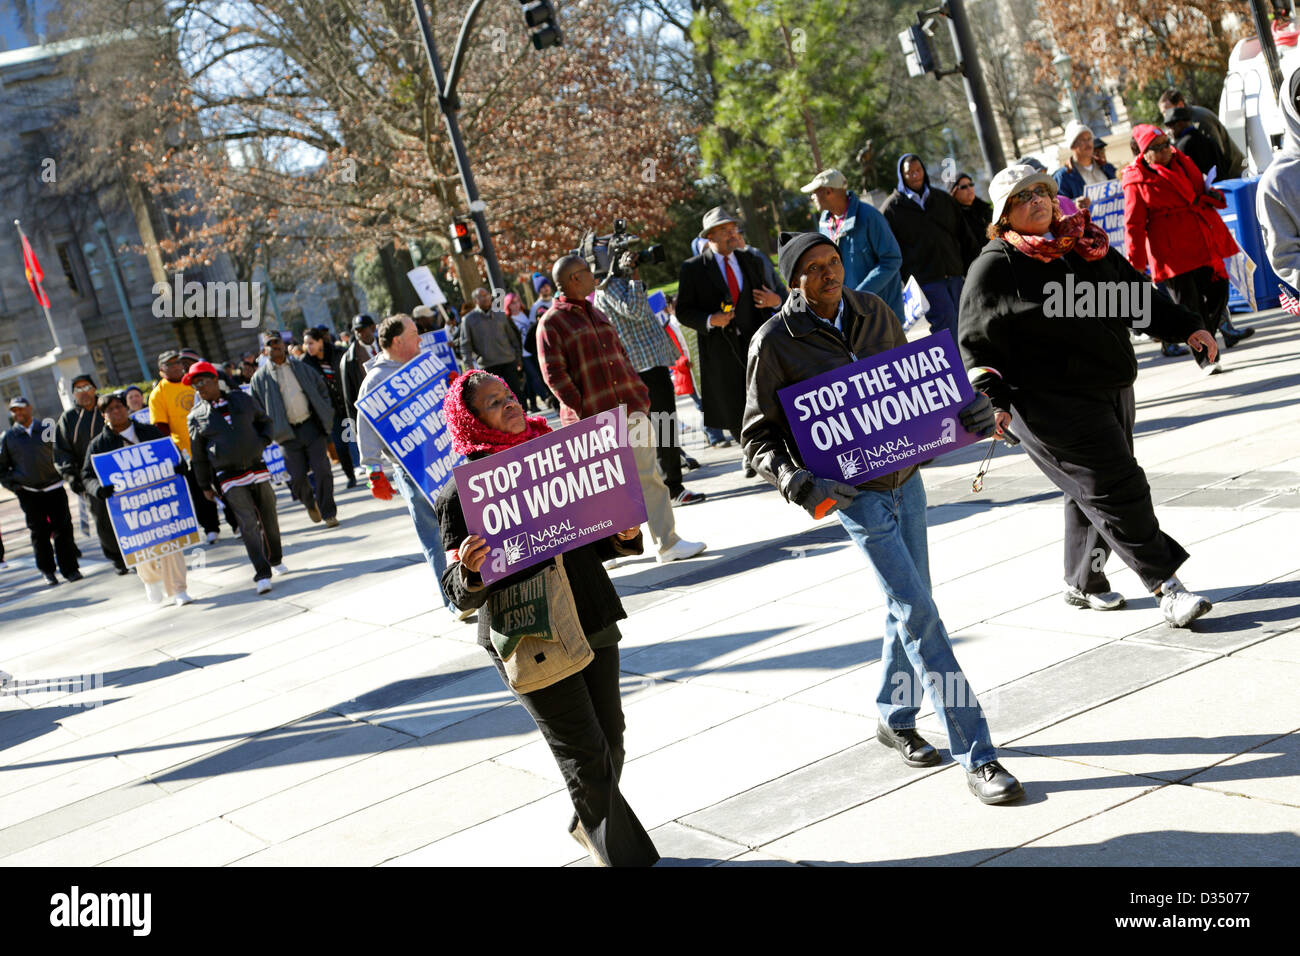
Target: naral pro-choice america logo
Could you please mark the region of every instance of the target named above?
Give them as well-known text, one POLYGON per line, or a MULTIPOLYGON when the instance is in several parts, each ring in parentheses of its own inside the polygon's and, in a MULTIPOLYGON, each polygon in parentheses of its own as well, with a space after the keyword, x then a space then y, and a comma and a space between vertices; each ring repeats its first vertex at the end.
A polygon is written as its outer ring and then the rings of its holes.
POLYGON ((514 564, 531 556, 531 549, 527 539, 527 533, 523 533, 516 536, 505 539, 503 545, 507 564, 514 564))
POLYGON ((861 449, 856 449, 837 455, 839 467, 844 478, 848 479, 856 477, 864 471, 865 465, 861 449))

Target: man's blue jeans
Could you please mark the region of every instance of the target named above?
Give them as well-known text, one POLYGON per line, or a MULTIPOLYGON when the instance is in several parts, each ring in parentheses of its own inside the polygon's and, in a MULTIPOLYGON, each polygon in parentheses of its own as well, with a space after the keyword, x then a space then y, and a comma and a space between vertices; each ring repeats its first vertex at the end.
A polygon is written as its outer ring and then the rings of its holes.
POLYGON ((947 739, 952 757, 968 771, 997 758, 984 714, 957 661, 947 633, 932 596, 928 560, 925 490, 920 475, 916 475, 893 491, 862 491, 847 509, 837 512, 840 521, 871 564, 886 600, 887 614, 882 650, 881 684, 877 702, 882 718, 891 729, 913 729, 925 687, 947 739))
POLYGON ((434 573, 437 584, 439 601, 451 612, 460 613, 444 593, 441 586, 441 578, 446 568, 446 556, 442 545, 439 524, 432 507, 424 495, 410 480, 401 466, 395 466, 391 469, 394 483, 405 502, 415 527, 416 534, 427 561, 434 573))
POLYGON ((955 276, 920 285, 929 305, 926 317, 931 333, 947 330, 956 338, 959 304, 964 284, 963 277, 955 276))

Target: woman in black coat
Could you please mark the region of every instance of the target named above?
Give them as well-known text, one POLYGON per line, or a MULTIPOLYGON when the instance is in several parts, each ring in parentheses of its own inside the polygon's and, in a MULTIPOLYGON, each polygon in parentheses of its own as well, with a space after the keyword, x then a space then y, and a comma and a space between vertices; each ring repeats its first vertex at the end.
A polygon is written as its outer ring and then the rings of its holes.
POLYGON ((961 171, 952 184, 950 191, 959 208, 960 219, 968 234, 968 240, 963 248, 970 250, 963 255, 964 267, 967 271, 985 242, 987 229, 992 220, 992 207, 990 203, 979 198, 976 194, 973 178, 970 174, 961 171))
MULTIPOLYGON (((621 794, 618 785, 624 760, 624 719, 621 705, 617 622, 627 615, 602 563, 612 558, 643 553, 641 533, 637 527, 563 553, 563 562, 581 626, 595 657, 583 670, 537 691, 515 694, 536 722, 558 763, 575 808, 568 831, 599 866, 650 866, 660 858, 650 838, 621 794)), ((519 401, 501 379, 485 371, 470 371, 454 381, 442 409, 456 450, 474 460, 512 447, 551 431, 542 417, 526 418, 519 401)), ((435 503, 443 545, 450 559, 442 578, 443 590, 461 610, 483 608, 493 593, 533 576, 555 563, 550 559, 485 587, 479 572, 489 556, 487 541, 468 531, 454 478, 442 489, 435 503)), ((505 667, 491 640, 488 613, 479 614, 478 639, 505 680, 505 667)))
POLYGON ((1159 528, 1145 474, 1133 456, 1134 392, 1137 365, 1127 330, 1136 329, 1216 355, 1215 342, 1196 315, 1170 301, 1108 244, 1106 235, 1083 210, 1064 217, 1056 200, 1056 182, 1049 176, 1023 164, 1001 171, 990 186, 995 218, 989 229, 990 240, 970 268, 960 306, 958 342, 973 384, 988 395, 997 411, 998 434, 1012 422, 1031 459, 1065 495, 1065 602, 1098 610, 1118 610, 1125 598, 1111 591, 1103 566, 1114 550, 1155 595, 1169 625, 1182 628, 1211 608, 1209 600, 1187 591, 1175 575, 1188 553, 1159 528))
MULTIPOLYGON (((113 451, 126 446, 169 437, 154 425, 132 421, 124 392, 99 395, 97 407, 105 422, 105 427, 91 440, 82 463, 81 476, 86 493, 106 502, 120 489, 101 483, 94 469, 93 456, 113 451)), ((136 563, 135 569, 145 589, 149 603, 182 606, 192 601, 186 590, 186 566, 184 550, 178 548, 160 557, 136 563)), ((186 466, 183 459, 177 465, 177 474, 183 474, 186 466)))

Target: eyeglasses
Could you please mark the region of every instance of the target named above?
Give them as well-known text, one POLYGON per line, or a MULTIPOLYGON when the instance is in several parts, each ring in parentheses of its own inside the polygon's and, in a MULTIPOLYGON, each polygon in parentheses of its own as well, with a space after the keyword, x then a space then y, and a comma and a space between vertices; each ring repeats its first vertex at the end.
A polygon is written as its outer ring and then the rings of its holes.
POLYGON ((73 388, 73 393, 80 393, 93 390, 94 386, 87 383, 82 383, 73 388))
POLYGON ((1040 183, 1031 188, 1023 190, 1014 194, 1011 198, 1015 205, 1024 205, 1036 198, 1052 199, 1052 191, 1045 185, 1040 183))
POLYGON ((962 183, 955 188, 958 190, 962 190, 973 189, 973 183, 962 183))
POLYGON ((1170 141, 1166 140, 1162 142, 1154 142, 1149 144, 1146 151, 1154 153, 1162 152, 1172 148, 1170 141))

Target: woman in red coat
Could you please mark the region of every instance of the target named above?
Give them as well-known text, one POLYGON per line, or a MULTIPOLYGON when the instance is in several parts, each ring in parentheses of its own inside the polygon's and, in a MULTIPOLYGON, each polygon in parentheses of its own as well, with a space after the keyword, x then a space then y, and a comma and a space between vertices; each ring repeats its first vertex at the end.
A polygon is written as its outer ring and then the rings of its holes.
MULTIPOLYGON (((1135 126, 1130 146, 1136 160, 1123 170, 1122 183, 1125 199, 1125 231, 1129 261, 1141 273, 1149 265, 1153 280, 1162 284, 1174 300, 1202 317, 1205 328, 1213 337, 1226 307, 1230 287, 1223 261, 1239 252, 1237 244, 1216 210, 1227 206, 1221 191, 1207 188, 1197 166, 1185 155, 1172 146, 1164 131, 1149 124, 1135 126)), ((1194 352, 1196 361, 1208 375, 1220 371, 1218 360, 1210 361, 1207 349, 1194 352)))

